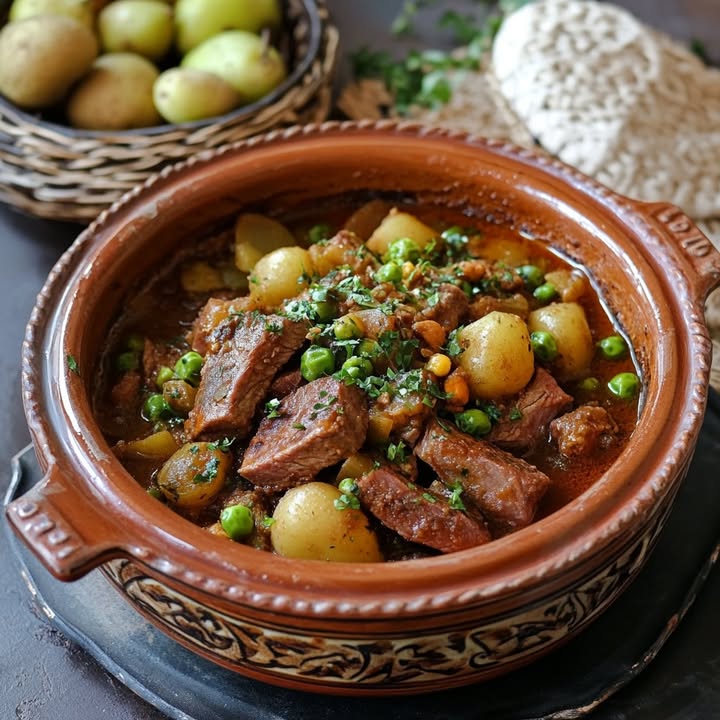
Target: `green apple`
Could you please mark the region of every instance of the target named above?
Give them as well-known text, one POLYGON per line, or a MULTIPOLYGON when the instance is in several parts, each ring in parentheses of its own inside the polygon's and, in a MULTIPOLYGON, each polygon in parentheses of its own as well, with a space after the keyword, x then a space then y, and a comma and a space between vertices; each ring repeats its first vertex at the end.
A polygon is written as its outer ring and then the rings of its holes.
POLYGON ((160 74, 153 87, 153 97, 157 110, 166 121, 172 123, 190 122, 224 114, 241 104, 241 98, 232 86, 220 77, 204 71, 181 67, 169 69, 160 74))
POLYGON ((175 27, 177 48, 183 55, 210 37, 226 30, 236 29, 256 33, 267 27, 276 27, 281 24, 282 16, 280 0, 177 0, 175 7, 175 27))
POLYGON ((185 55, 181 62, 182 67, 197 69, 216 74, 232 85, 240 95, 243 103, 250 103, 263 97, 279 85, 286 76, 285 62, 279 52, 258 35, 240 30, 231 30, 212 36, 185 55))
POLYGON ((105 52, 131 52, 139 54, 153 61, 161 59, 169 50, 172 44, 174 30, 172 8, 161 0, 118 0, 105 6, 98 16, 98 29, 102 47, 105 52))
POLYGON ((11 5, 8 17, 9 21, 16 21, 39 15, 64 15, 74 18, 92 29, 94 22, 94 8, 92 0, 14 0, 11 5))

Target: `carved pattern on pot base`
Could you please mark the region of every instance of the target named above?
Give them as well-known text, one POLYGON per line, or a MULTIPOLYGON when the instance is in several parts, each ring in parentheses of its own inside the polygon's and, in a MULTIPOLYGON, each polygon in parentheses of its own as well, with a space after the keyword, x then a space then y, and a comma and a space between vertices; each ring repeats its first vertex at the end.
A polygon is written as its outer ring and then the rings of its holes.
POLYGON ((193 600, 144 573, 138 566, 127 560, 114 560, 104 566, 105 573, 143 614, 150 617, 171 635, 179 636, 189 645, 205 656, 240 672, 247 669, 256 675, 293 677, 328 685, 358 684, 369 689, 373 687, 441 685, 450 679, 452 685, 477 680, 492 669, 504 664, 527 661, 533 654, 545 651, 582 627, 612 603, 642 566, 658 532, 662 517, 661 512, 654 521, 653 527, 602 571, 571 589, 517 613, 489 620, 467 630, 418 635, 412 638, 380 637, 371 640, 349 636, 324 638, 261 626, 234 618, 193 600))

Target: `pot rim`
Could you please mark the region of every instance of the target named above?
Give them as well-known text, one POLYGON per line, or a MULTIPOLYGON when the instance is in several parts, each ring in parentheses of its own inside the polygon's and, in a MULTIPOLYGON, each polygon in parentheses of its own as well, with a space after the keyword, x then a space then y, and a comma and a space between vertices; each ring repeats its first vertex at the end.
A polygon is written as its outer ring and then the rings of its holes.
MULTIPOLYGON (((447 613, 530 590, 563 573, 586 574, 594 555, 611 544, 627 546, 675 488, 691 456, 700 429, 707 395, 711 347, 698 295, 720 280, 720 261, 713 259, 712 278, 694 283, 685 276, 692 263, 644 213, 641 204, 613 192, 570 167, 539 152, 525 150, 505 141, 487 140, 473 134, 396 121, 332 122, 275 131, 208 152, 163 170, 107 209, 82 233, 52 271, 30 319, 23 348, 22 382, 26 416, 40 460, 52 483, 65 476, 80 477, 81 492, 101 505, 111 537, 85 566, 73 569, 66 580, 111 557, 127 557, 179 584, 223 600, 230 606, 311 616, 323 615, 369 617, 447 613), (366 565, 286 559, 214 537, 159 504, 147 504, 146 494, 113 455, 85 407, 80 413, 75 405, 81 395, 76 376, 65 367, 66 352, 48 354, 49 343, 66 351, 64 335, 72 318, 61 318, 52 336, 49 323, 58 308, 72 307, 72 287, 68 280, 93 271, 86 258, 96 239, 123 213, 144 202, 143 195, 160 193, 180 184, 184 175, 203 168, 207 162, 229 160, 272 144, 301 142, 339 134, 358 137, 368 135, 462 144, 499 158, 540 170, 551 184, 558 181, 607 211, 631 232, 642 232, 651 247, 632 247, 627 252, 659 276, 634 279, 664 282, 664 300, 683 315, 687 326, 677 328, 675 341, 688 362, 674 377, 650 377, 644 407, 636 432, 667 440, 668 453, 662 456, 631 457, 628 446, 608 471, 586 492, 551 515, 513 534, 476 548, 425 559, 366 565), (662 388, 670 381, 675 383, 676 398, 662 388), (53 422, 50 417, 53 404, 60 413, 53 422), (420 576, 431 572, 432 583, 420 576)), ((659 368, 669 368, 670 357, 662 357, 659 368)))

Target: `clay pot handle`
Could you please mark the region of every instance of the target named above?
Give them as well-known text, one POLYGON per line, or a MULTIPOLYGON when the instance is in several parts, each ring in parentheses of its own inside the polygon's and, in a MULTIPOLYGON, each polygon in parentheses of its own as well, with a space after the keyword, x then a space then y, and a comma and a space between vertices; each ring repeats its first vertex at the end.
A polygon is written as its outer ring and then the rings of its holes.
POLYGON ((83 493, 53 465, 43 479, 19 498, 9 503, 6 510, 10 525, 52 574, 60 580, 68 581, 77 579, 111 557, 118 555, 119 540, 113 540, 111 530, 90 498, 83 493), (78 532, 66 519, 72 510, 73 517, 83 517, 83 533, 78 532))
POLYGON ((713 244, 686 214, 679 208, 669 203, 645 203, 637 202, 637 208, 643 216, 655 222, 669 238, 694 270, 696 277, 688 277, 696 298, 703 302, 709 293, 720 284, 720 254, 713 244))

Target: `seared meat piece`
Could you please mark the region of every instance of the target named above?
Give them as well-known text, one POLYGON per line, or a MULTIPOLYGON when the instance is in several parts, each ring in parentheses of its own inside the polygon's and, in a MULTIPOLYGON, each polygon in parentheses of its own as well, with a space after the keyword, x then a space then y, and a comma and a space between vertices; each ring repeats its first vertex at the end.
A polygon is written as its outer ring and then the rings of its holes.
POLYGON ((444 497, 435 495, 424 489, 415 485, 399 474, 386 467, 380 467, 357 479, 360 503, 384 524, 406 539, 448 553, 486 543, 491 539, 486 527, 472 519, 461 510, 452 508, 444 497))
POLYGON ((154 342, 147 338, 145 338, 142 356, 143 378, 149 383, 154 382, 157 375, 158 370, 163 366, 173 367, 182 353, 179 349, 168 345, 154 342))
POLYGON ((286 489, 312 478, 321 470, 355 453, 364 443, 368 425, 368 415, 365 396, 361 390, 326 376, 304 385, 283 400, 278 410, 279 417, 264 418, 246 450, 239 473, 257 485, 271 489, 286 489))
POLYGON ((560 453, 567 457, 591 454, 600 445, 608 445, 613 442, 618 431, 618 427, 607 411, 602 407, 595 405, 583 405, 552 421, 550 425, 550 436, 557 442, 560 453))
POLYGON ((268 397, 271 398, 281 399, 295 391, 303 384, 303 378, 300 369, 293 369, 279 374, 272 383, 268 392, 268 397))
POLYGON ((428 304, 417 316, 416 320, 436 320, 448 334, 464 322, 467 317, 469 308, 469 301, 467 296, 458 286, 448 283, 438 285, 436 300, 433 304, 428 304))
MULTIPOLYGON (((265 518, 271 516, 273 509, 270 495, 263 491, 255 488, 251 489, 235 488, 221 499, 220 505, 222 509, 239 504, 245 505, 251 510, 254 522, 254 527, 252 532, 248 537, 243 539, 244 543, 253 547, 267 551, 271 551, 270 529, 265 524, 265 518)), ((221 511, 217 510, 215 516, 219 516, 221 511)))
POLYGON ((478 507, 488 522, 494 534, 506 534, 526 526, 532 521, 539 501, 549 486, 551 480, 535 467, 483 440, 479 440, 434 420, 428 426, 422 439, 415 449, 415 453, 435 470, 442 481, 451 488, 459 482, 466 496, 478 507))
POLYGON ((354 274, 361 275, 369 267, 376 264, 372 255, 365 249, 362 239, 350 230, 342 229, 335 236, 325 242, 311 245, 309 251, 313 261, 313 265, 318 275, 323 276, 335 269, 342 266, 349 266, 354 274))
POLYGON ((527 320, 529 313, 529 304, 527 298, 521 294, 517 293, 508 297, 500 298, 489 295, 481 295, 470 304, 469 313, 469 319, 473 321, 481 318, 493 311, 498 311, 515 314, 525 320, 527 320))
POLYGON ((185 424, 185 429, 192 440, 203 434, 218 434, 225 433, 243 437, 249 432, 257 406, 265 396, 277 372, 303 343, 308 328, 304 323, 294 322, 281 316, 246 313, 232 318, 235 325, 234 331, 222 343, 217 352, 206 355, 195 404, 185 424))
POLYGON ((545 438, 548 424, 563 411, 572 405, 574 399, 562 390, 551 374, 539 366, 532 380, 520 394, 516 406, 522 415, 516 420, 509 419, 506 414, 492 429, 485 439, 507 450, 519 453, 524 453, 532 449, 537 443, 545 438))
MULTIPOLYGON (((210 298, 206 303, 194 321, 188 339, 192 349, 204 356, 209 352, 216 352, 222 340, 222 332, 216 333, 219 327, 227 321, 234 314, 250 310, 252 302, 249 296, 230 300, 217 298, 210 298)), ((228 325, 227 330, 231 331, 234 326, 228 325)))

